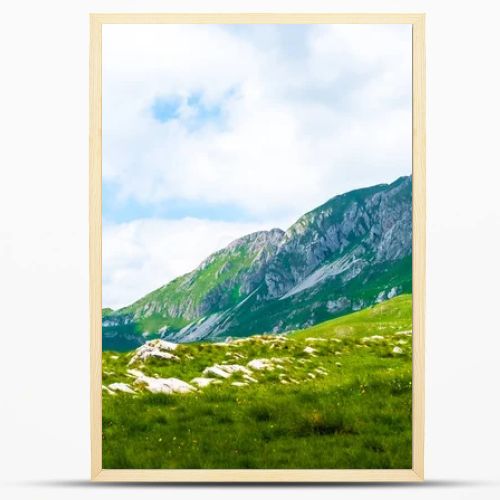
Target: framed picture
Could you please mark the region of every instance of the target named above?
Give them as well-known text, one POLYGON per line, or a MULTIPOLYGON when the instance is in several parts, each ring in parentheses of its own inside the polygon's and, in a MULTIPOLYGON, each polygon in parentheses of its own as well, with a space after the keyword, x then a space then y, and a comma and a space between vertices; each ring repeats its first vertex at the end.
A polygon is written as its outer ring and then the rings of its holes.
POLYGON ((90 19, 90 265, 92 480, 105 481, 249 482, 421 481, 423 477, 425 230, 425 95, 423 14, 91 14, 90 19))

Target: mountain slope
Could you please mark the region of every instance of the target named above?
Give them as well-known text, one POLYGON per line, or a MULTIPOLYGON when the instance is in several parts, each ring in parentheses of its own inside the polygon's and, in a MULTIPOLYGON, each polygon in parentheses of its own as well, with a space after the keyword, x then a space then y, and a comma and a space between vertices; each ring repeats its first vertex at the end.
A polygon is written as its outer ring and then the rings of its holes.
POLYGON ((303 216, 285 232, 279 229, 254 233, 239 239, 209 257, 192 272, 178 278, 122 310, 103 313, 103 348, 124 350, 135 347, 152 335, 183 342, 268 332, 281 332, 309 326, 362 308, 404 292, 411 292, 412 212, 411 177, 403 177, 390 184, 385 184, 357 190, 335 197, 303 216))

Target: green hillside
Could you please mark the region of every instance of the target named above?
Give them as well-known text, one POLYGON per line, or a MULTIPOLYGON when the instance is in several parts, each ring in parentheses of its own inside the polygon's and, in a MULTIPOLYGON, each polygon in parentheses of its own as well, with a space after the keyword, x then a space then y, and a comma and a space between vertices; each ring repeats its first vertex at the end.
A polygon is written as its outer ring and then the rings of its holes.
POLYGON ((411 294, 405 294, 365 309, 333 320, 327 321, 300 331, 293 332, 292 336, 297 339, 304 339, 311 337, 331 338, 342 337, 347 335, 353 338, 369 335, 383 335, 392 334, 397 331, 404 331, 412 329, 412 298, 411 294))
POLYGON ((134 351, 125 353, 103 352, 103 468, 411 468, 411 344, 411 295, 402 295, 358 312, 284 335, 261 335, 217 343, 165 344, 155 341, 134 351), (159 385, 167 393, 152 393, 159 385))

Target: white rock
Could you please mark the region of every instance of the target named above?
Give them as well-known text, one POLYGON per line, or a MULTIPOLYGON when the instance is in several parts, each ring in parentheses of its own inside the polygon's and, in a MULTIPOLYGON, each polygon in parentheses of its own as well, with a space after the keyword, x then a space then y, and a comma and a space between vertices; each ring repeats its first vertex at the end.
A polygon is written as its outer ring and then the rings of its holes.
POLYGON ((304 348, 303 352, 307 354, 314 354, 316 351, 317 350, 309 346, 308 346, 304 348))
POLYGON ((104 391, 110 395, 116 395, 116 393, 108 388, 107 386, 103 385, 102 388, 104 391))
POLYGON ((166 341, 164 340, 160 340, 161 344, 160 348, 165 351, 169 351, 171 352, 176 350, 178 346, 178 344, 171 342, 166 341))
POLYGON ((170 385, 164 383, 162 379, 150 377, 146 377, 135 381, 140 385, 145 385, 146 390, 155 394, 161 393, 164 394, 173 394, 174 391, 170 385))
POLYGON ((108 386, 108 389, 115 392, 123 392, 131 394, 135 394, 136 393, 129 385, 125 383, 121 383, 117 382, 118 383, 113 383, 108 386))
POLYGON ((243 354, 232 352, 227 352, 226 351, 225 356, 230 357, 232 357, 236 359, 243 359, 246 357, 242 355, 243 354))
POLYGON ((135 384, 145 386, 145 389, 153 393, 163 393, 167 394, 178 393, 186 393, 195 391, 197 389, 189 384, 177 378, 156 378, 147 376, 139 372, 140 374, 135 380, 135 384))
POLYGON ((155 339, 147 342, 136 350, 134 355, 128 364, 131 365, 139 360, 143 361, 151 357, 178 361, 179 357, 171 353, 177 348, 178 344, 177 344, 160 339, 155 339))
POLYGON ((314 371, 319 374, 324 376, 328 375, 328 372, 326 370, 319 368, 315 368, 314 371))
POLYGON ((253 383, 258 383, 258 380, 246 374, 244 374, 243 377, 246 381, 253 383))
POLYGON ((145 386, 145 389, 152 393, 156 393, 173 394, 173 390, 168 384, 164 384, 163 379, 148 377, 144 376, 144 377, 136 379, 135 383, 142 386, 145 386))
POLYGON ((162 383, 170 387, 174 393, 187 393, 191 392, 196 391, 196 388, 189 384, 179 379, 175 378, 169 378, 165 379, 160 379, 162 383))
POLYGON ((217 365, 213 365, 215 366, 205 368, 202 373, 204 375, 210 375, 226 379, 230 377, 232 375, 231 374, 225 371, 217 365))
POLYGON ((178 361, 180 358, 177 356, 169 352, 157 351, 153 351, 147 354, 142 358, 145 359, 148 357, 153 357, 165 359, 176 360, 178 361))
POLYGON ((228 365, 224 364, 225 365, 217 365, 225 371, 231 374, 240 372, 249 375, 253 374, 252 373, 249 369, 241 365, 235 364, 228 365))
POLYGON ((232 386, 241 387, 248 386, 248 383, 242 382, 235 381, 237 382, 232 382, 231 384, 232 386))
POLYGON ((382 336, 378 335, 373 335, 373 336, 361 338, 361 342, 366 343, 377 343, 386 339, 382 336))
POLYGON ((392 352, 395 354, 403 354, 403 350, 399 347, 397 346, 393 348, 392 352))
POLYGON ((275 369, 273 363, 269 360, 264 358, 262 359, 255 359, 250 361, 247 365, 251 369, 259 371, 264 370, 271 370, 275 369))
POLYGON ((399 331, 394 334, 394 335, 401 336, 411 336, 412 334, 412 330, 402 330, 404 331, 399 331))
POLYGON ((273 357, 269 360, 273 363, 291 363, 292 361, 290 357, 273 357))
POLYGON ((160 339, 155 339, 150 341, 145 344, 146 345, 152 346, 164 351, 173 351, 177 349, 178 345, 178 344, 160 339))
POLYGON ((220 383, 220 381, 214 378, 200 377, 196 377, 191 380, 191 382, 201 388, 207 387, 208 386, 212 384, 220 383))
POLYGON ((211 374, 220 377, 227 378, 235 373, 243 373, 249 375, 253 374, 249 369, 241 365, 235 364, 217 364, 207 368, 203 371, 203 375, 211 374), (225 372, 226 376, 221 373, 225 372))

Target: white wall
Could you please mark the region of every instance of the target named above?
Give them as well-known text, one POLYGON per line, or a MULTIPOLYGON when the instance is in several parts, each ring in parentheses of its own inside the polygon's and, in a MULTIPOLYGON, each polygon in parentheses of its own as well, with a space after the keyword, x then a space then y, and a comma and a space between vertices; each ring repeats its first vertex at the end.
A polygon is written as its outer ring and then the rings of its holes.
POLYGON ((162 497, 175 491, 152 487, 119 488, 85 484, 89 474, 88 246, 87 231, 88 13, 114 11, 281 11, 352 11, 427 11, 428 97, 428 255, 426 473, 429 485, 411 487, 342 487, 342 491, 318 486, 310 493, 302 489, 183 489, 175 493, 202 495, 206 498, 250 498, 262 494, 296 498, 311 494, 321 499, 336 493, 343 498, 400 498, 498 498, 500 490, 497 483, 499 466, 499 366, 500 332, 498 317, 500 208, 498 190, 500 180, 498 152, 499 128, 498 2, 492 1, 304 1, 152 1, 22 1, 3 3, 0 21, 0 121, 1 125, 0 172, 0 299, 2 319, 0 360, 0 473, 7 498, 103 498, 162 497))

